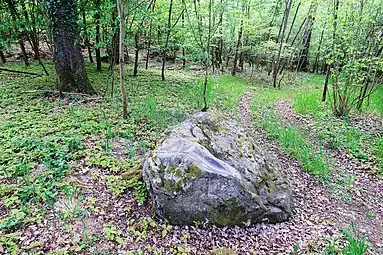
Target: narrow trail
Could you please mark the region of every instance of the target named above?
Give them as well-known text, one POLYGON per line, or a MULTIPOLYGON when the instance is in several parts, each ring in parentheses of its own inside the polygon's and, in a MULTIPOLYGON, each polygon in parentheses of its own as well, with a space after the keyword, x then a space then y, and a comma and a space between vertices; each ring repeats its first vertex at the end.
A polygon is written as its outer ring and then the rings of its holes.
MULTIPOLYGON (((370 174, 371 163, 364 162, 356 158, 345 150, 341 149, 331 150, 325 147, 325 152, 329 154, 334 161, 334 170, 332 176, 333 180, 341 180, 347 178, 352 178, 356 181, 349 187, 346 195, 351 196, 350 204, 353 208, 352 212, 356 222, 360 225, 361 232, 369 236, 372 242, 376 245, 379 250, 379 254, 383 254, 383 180, 376 177, 370 174)), ((315 134, 309 134, 314 125, 314 121, 311 117, 298 115, 292 107, 293 100, 280 100, 276 102, 276 108, 286 122, 293 124, 297 124, 307 133, 311 140, 315 143, 317 139, 315 134)), ((369 134, 374 135, 378 135, 381 131, 380 121, 376 116, 356 117, 352 117, 352 125, 362 132, 364 132, 363 127, 369 127, 369 134), (370 123, 369 125, 364 123, 370 123)), ((345 189, 344 183, 335 185, 343 185, 343 187, 337 187, 345 189)))
MULTIPOLYGON (((371 241, 374 243, 373 254, 383 254, 382 209, 382 182, 371 178, 361 174, 356 184, 362 191, 358 197, 357 203, 347 203, 341 199, 337 199, 331 192, 328 186, 319 183, 310 175, 304 172, 296 161, 285 155, 281 152, 276 143, 267 139, 264 131, 257 128, 253 122, 252 107, 252 98, 251 94, 245 94, 241 99, 238 112, 243 124, 255 137, 255 141, 266 151, 278 158, 290 181, 294 194, 294 203, 295 207, 293 216, 289 222, 278 224, 274 226, 269 226, 269 238, 277 237, 284 241, 279 243, 287 251, 291 251, 294 245, 299 244, 303 246, 312 245, 316 239, 321 239, 339 236, 342 230, 350 226, 351 222, 355 222, 363 234, 369 236, 371 241), (366 206, 373 214, 370 218, 366 216, 366 206)), ((350 164, 348 157, 337 157, 336 168, 341 167, 343 171, 347 171, 350 164)), ((305 120, 298 116, 289 116, 288 119, 297 119, 301 125, 310 125, 310 120, 305 120)), ((270 240, 270 242, 275 242, 278 240, 270 240)), ((293 114, 293 110, 288 112, 293 114)))

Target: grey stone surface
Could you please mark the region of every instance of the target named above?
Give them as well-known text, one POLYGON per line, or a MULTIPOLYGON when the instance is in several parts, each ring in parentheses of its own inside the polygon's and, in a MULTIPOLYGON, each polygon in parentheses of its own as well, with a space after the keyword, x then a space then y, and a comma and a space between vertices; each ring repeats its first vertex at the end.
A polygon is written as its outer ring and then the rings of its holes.
POLYGON ((198 113, 177 126, 171 128, 168 135, 146 160, 144 164, 144 178, 150 193, 154 200, 157 214, 173 224, 193 224, 197 222, 207 222, 220 226, 243 225, 265 221, 272 223, 288 220, 291 215, 291 189, 276 160, 269 157, 266 152, 260 150, 255 144, 253 140, 238 123, 231 118, 211 113, 198 113))

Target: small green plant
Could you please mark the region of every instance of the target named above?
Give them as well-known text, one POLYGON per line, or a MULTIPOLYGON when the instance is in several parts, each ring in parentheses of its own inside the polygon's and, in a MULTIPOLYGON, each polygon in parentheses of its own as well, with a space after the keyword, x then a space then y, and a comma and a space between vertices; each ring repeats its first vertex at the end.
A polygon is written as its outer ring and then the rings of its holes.
POLYGON ((367 241, 366 237, 360 235, 360 234, 353 224, 352 224, 350 228, 344 231, 344 233, 343 233, 347 240, 347 244, 344 248, 342 252, 343 255, 365 255, 368 249, 367 241))
POLYGON ((23 224, 25 222, 27 215, 27 214, 24 210, 20 209, 12 209, 9 216, 5 218, 0 221, 0 230, 3 231, 8 231, 23 224))
POLYGON ((329 244, 325 248, 323 254, 326 255, 363 255, 367 254, 368 248, 367 241, 366 237, 360 235, 354 224, 351 224, 351 227, 343 231, 343 236, 345 243, 344 245, 340 245, 339 243, 341 240, 336 239, 330 240, 329 244))
POLYGON ((121 236, 121 232, 114 226, 112 222, 110 222, 105 226, 104 231, 104 232, 108 240, 118 242, 116 243, 120 244, 120 245, 124 243, 124 241, 122 237, 121 236))
POLYGON ((14 233, 4 234, 0 234, 0 248, 1 246, 4 250, 3 249, 4 254, 16 255, 19 254, 19 251, 17 243, 20 238, 20 234, 16 232, 14 233))
POLYGON ((68 197, 70 198, 64 198, 58 201, 54 204, 55 210, 57 210, 59 214, 64 222, 65 223, 67 223, 73 219, 78 218, 82 218, 86 216, 87 216, 88 212, 80 207, 80 205, 78 201, 72 197, 68 197))
POLYGON ((173 228, 172 226, 167 224, 163 224, 162 226, 161 224, 162 232, 161 231, 162 238, 165 238, 167 235, 173 228))
POLYGON ((138 180, 133 178, 134 179, 129 179, 127 180, 121 177, 122 176, 111 176, 107 177, 107 179, 106 183, 109 191, 115 195, 117 197, 118 197, 129 188, 133 188, 136 200, 140 206, 141 205, 145 202, 145 201, 147 197, 147 190, 145 185, 144 182, 138 180))

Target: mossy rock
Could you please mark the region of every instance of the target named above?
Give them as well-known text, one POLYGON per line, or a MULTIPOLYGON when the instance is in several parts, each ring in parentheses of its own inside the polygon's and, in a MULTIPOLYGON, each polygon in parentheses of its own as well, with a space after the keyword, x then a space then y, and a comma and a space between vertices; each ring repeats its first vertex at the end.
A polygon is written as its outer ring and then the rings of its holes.
POLYGON ((170 129, 170 133, 145 161, 144 166, 144 178, 155 203, 157 214, 173 224, 181 224, 192 225, 196 222, 207 222, 219 226, 247 225, 252 223, 261 222, 266 219, 271 223, 287 220, 291 215, 291 190, 285 178, 281 175, 277 164, 273 164, 266 153, 256 147, 253 140, 237 122, 231 117, 225 117, 211 113, 198 113, 188 120, 170 129))

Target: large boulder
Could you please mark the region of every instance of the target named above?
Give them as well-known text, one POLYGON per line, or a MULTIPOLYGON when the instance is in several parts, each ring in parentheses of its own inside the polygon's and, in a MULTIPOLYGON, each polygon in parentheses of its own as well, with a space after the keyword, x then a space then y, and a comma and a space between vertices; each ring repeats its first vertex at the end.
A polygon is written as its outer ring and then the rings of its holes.
POLYGON ((291 215, 291 189, 285 177, 281 171, 275 159, 271 159, 265 151, 261 151, 255 144, 253 140, 237 122, 232 119, 217 114, 207 113, 197 113, 191 118, 176 126, 169 129, 169 133, 159 146, 148 156, 144 164, 144 179, 156 206, 156 214, 174 224, 192 224, 196 222, 208 222, 219 226, 234 225, 245 225, 264 221, 272 223, 288 220, 291 215))

